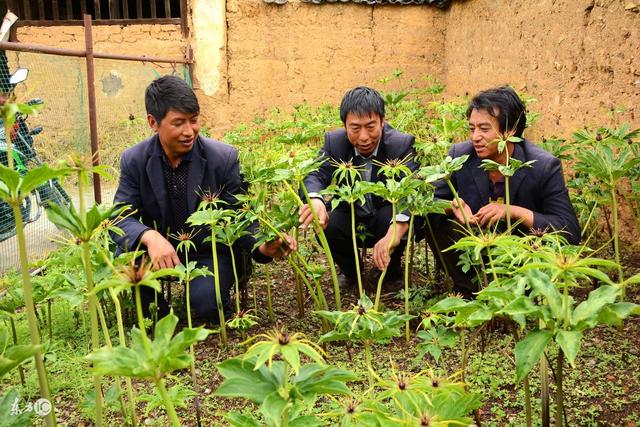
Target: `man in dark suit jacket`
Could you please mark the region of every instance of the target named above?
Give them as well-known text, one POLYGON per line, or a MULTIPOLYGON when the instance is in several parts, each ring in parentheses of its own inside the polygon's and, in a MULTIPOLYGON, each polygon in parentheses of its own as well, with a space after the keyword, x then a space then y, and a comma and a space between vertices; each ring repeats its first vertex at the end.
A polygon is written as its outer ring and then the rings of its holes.
MULTIPOLYGON (((516 142, 507 142, 505 151, 499 152, 496 140, 499 135, 511 135, 521 138, 526 125, 525 107, 511 87, 500 87, 481 92, 470 101, 467 111, 471 135, 470 140, 452 146, 448 155, 454 158, 469 155, 462 169, 452 174, 451 181, 461 199, 462 207, 470 223, 482 226, 493 226, 497 221, 506 221, 505 192, 505 177, 498 171, 486 171, 480 168, 482 160, 488 159, 504 165, 507 155, 522 162, 535 161, 530 167, 521 168, 509 179, 510 213, 512 222, 520 221, 517 230, 525 234, 533 230, 548 231, 561 230, 569 242, 574 244, 579 242, 581 231, 565 185, 560 160, 526 139, 516 142)), ((458 253, 448 251, 442 253, 446 267, 454 282, 454 289, 469 298, 477 289, 469 276, 463 273, 457 265, 458 253)), ((448 247, 460 236, 449 221, 440 221, 435 228, 435 237, 440 249, 448 247)), ((460 207, 456 205, 453 195, 446 183, 440 181, 436 186, 435 197, 452 201, 450 212, 460 224, 465 224, 460 207)))
MULTIPOLYGON (((414 145, 415 137, 397 131, 384 121, 385 112, 383 99, 376 90, 366 87, 356 87, 345 94, 340 107, 340 116, 345 128, 326 133, 324 139, 325 143, 319 154, 327 159, 320 168, 306 177, 304 183, 312 198, 312 204, 323 227, 333 256, 341 271, 341 282, 355 287, 356 273, 355 256, 353 250, 351 230, 351 215, 347 204, 341 204, 329 214, 323 199, 318 193, 326 188, 331 182, 333 173, 336 169, 336 162, 352 162, 361 167, 361 179, 373 182, 385 179, 378 174, 379 166, 376 162, 383 163, 390 159, 407 160, 406 165, 412 170, 416 169, 414 145)), ((373 247, 373 257, 375 265, 381 270, 388 267, 386 278, 390 281, 398 279, 402 273, 400 262, 403 250, 402 238, 408 228, 408 216, 401 214, 397 217, 395 238, 392 242, 392 211, 390 203, 379 198, 368 196, 367 201, 364 205, 356 204, 356 224, 364 224, 370 236, 365 242, 366 246, 373 247), (391 242, 392 254, 387 250, 391 242)), ((307 204, 300 209, 300 223, 307 227, 312 222, 312 212, 307 204)))
MULTIPOLYGON (((117 243, 126 251, 140 246, 145 248, 155 268, 171 268, 184 262, 183 254, 178 255, 169 235, 192 231, 186 220, 196 210, 202 194, 219 194, 220 199, 232 207, 237 203, 235 196, 241 191, 242 180, 240 175, 237 150, 229 145, 199 136, 199 107, 197 99, 191 88, 177 77, 167 76, 155 80, 147 88, 145 98, 148 122, 156 134, 124 152, 121 159, 121 177, 113 202, 130 205, 134 214, 119 222, 118 226, 124 231, 124 236, 116 238, 117 243)), ((213 277, 200 277, 190 283, 190 302, 195 314, 207 321, 218 321, 213 277)), ((252 251, 254 240, 250 235, 239 240, 237 250, 252 254, 255 261, 265 262, 290 250, 280 241, 268 242, 252 251)), ((229 307, 230 291, 234 281, 229 248, 220 244, 217 249, 223 307, 229 307)), ((189 254, 189 260, 213 270, 212 254, 210 244, 204 244, 202 240, 210 234, 205 230, 195 237, 196 251, 189 254)), ((154 299, 154 292, 144 287, 142 296, 145 309, 154 299)), ((159 298, 160 316, 168 313, 167 302, 159 298)), ((295 242, 289 239, 287 243, 295 249, 295 242)))

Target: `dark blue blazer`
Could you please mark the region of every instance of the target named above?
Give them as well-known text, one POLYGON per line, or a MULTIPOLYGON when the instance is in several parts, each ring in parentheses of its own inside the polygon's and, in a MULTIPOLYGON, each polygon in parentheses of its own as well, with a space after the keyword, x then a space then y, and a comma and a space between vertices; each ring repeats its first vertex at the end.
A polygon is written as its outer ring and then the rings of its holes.
MULTIPOLYGON (((565 184, 560 160, 526 139, 515 145, 512 157, 522 161, 535 160, 531 168, 521 168, 509 180, 510 204, 530 209, 534 214, 534 229, 544 230, 546 228, 556 230, 564 230, 565 236, 571 243, 576 244, 580 241, 581 230, 565 184)), ((454 158, 468 154, 469 158, 460 171, 453 173, 451 181, 458 194, 470 207, 473 214, 489 202, 490 192, 488 173, 480 168, 481 160, 476 154, 471 141, 467 141, 451 146, 449 155, 454 158)), ((435 196, 442 199, 453 200, 453 195, 445 182, 437 182, 435 196)))
MULTIPOLYGON (((336 166, 329 160, 333 159, 338 162, 353 160, 356 154, 353 145, 348 141, 346 129, 341 128, 324 134, 324 145, 320 151, 320 156, 327 159, 318 170, 308 175, 304 180, 304 184, 309 192, 319 192, 330 185, 336 166)), ((403 159, 408 158, 407 166, 412 170, 417 170, 417 165, 415 161, 414 136, 401 133, 385 122, 382 135, 375 158, 378 162, 383 163, 390 159, 403 159)), ((378 174, 379 166, 374 163, 372 167, 372 181, 376 182, 382 179, 378 174)), ((381 199, 375 197, 373 201, 376 208, 386 203, 381 199)))
MULTIPOLYGON (((113 202, 130 205, 135 214, 119 222, 118 226, 124 231, 125 235, 114 240, 126 251, 136 247, 142 233, 149 229, 155 229, 166 236, 170 212, 168 204, 167 190, 162 167, 162 148, 157 134, 126 150, 121 157, 120 166, 121 174, 118 188, 113 202)), ((237 149, 216 140, 198 136, 192 150, 187 180, 187 201, 189 212, 193 213, 197 208, 203 192, 220 193, 220 198, 231 206, 237 203, 235 196, 242 191, 243 183, 240 173, 237 149)), ((250 252, 255 241, 250 235, 239 239, 238 245, 250 252)), ((257 250, 253 257, 260 262, 266 261, 257 250)), ((207 236, 199 236, 199 241, 207 236)), ((173 233, 180 230, 169 230, 173 233)))

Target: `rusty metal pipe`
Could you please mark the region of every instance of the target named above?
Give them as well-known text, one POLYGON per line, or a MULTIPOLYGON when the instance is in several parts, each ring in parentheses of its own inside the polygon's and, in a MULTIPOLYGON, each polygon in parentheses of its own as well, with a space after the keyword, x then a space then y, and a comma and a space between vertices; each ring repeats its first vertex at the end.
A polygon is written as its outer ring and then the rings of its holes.
MULTIPOLYGON (((86 50, 58 48, 42 45, 24 43, 10 42, 0 42, 0 50, 31 52, 57 55, 60 56, 85 57, 87 53, 86 50)), ((93 52, 94 59, 108 59, 143 62, 164 63, 172 63, 191 64, 194 62, 190 59, 185 59, 154 57, 126 55, 105 53, 93 52)))
MULTIPOLYGON (((86 51, 87 84, 88 94, 89 118, 91 147, 92 159, 92 163, 95 167, 99 165, 99 150, 97 132, 97 128, 95 86, 93 46, 92 27, 92 22, 91 15, 84 14, 84 27, 86 51)), ((102 203, 100 176, 94 172, 93 177, 94 199, 96 203, 102 203)))

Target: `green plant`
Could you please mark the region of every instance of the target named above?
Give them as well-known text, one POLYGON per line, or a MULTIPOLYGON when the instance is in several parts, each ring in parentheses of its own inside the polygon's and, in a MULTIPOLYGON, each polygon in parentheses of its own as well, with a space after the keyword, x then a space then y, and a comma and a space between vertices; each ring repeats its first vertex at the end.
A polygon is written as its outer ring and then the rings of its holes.
POLYGON ((389 311, 382 313, 376 310, 374 305, 366 295, 362 295, 357 305, 353 305, 353 309, 345 312, 337 311, 315 311, 317 315, 333 324, 334 329, 325 334, 320 338, 320 342, 340 341, 345 340, 362 342, 364 346, 369 379, 371 385, 376 374, 372 366, 371 345, 375 342, 381 342, 393 337, 401 335, 400 328, 406 320, 409 320, 415 316, 389 311))
POLYGON ((345 383, 355 380, 356 376, 345 370, 325 365, 320 348, 299 333, 290 334, 275 329, 272 333, 259 335, 250 340, 262 339, 251 346, 243 356, 229 359, 217 365, 218 370, 225 379, 216 391, 216 395, 228 397, 240 397, 257 403, 263 419, 262 423, 254 416, 232 412, 225 416, 232 426, 258 426, 264 424, 271 426, 318 425, 319 421, 315 415, 308 413, 320 396, 327 395, 344 395, 350 393, 345 383), (314 362, 301 365, 301 354, 308 356, 314 362), (281 357, 282 361, 272 361, 277 354, 281 357))

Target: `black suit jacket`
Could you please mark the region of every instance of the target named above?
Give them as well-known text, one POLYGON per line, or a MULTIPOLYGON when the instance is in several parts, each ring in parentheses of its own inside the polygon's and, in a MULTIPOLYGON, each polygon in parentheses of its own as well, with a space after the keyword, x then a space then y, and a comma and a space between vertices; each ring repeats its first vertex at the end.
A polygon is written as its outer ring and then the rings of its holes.
MULTIPOLYGON (((523 161, 535 160, 531 168, 521 168, 509 180, 510 203, 533 211, 534 217, 533 229, 542 229, 565 230, 565 236, 573 245, 580 241, 581 232, 575 212, 571 204, 565 184, 560 160, 526 139, 514 145, 513 158, 523 161)), ((451 146, 449 155, 454 158, 469 154, 469 158, 460 171, 453 173, 451 181, 458 194, 470 207, 473 214, 489 202, 490 192, 488 173, 480 168, 481 160, 476 154, 471 141, 467 141, 451 146)), ((453 195, 445 182, 437 182, 435 196, 442 199, 452 200, 453 195)))
MULTIPOLYGON (((327 159, 318 170, 308 175, 304 180, 304 184, 309 192, 319 192, 329 186, 336 166, 328 160, 332 159, 338 162, 353 160, 356 155, 354 147, 348 140, 346 129, 342 128, 324 134, 324 144, 319 155, 327 159)), ((382 135, 375 158, 378 162, 383 163, 390 159, 409 159, 406 165, 413 171, 418 167, 415 161, 414 136, 402 133, 385 123, 383 128, 382 135)), ((379 167, 374 163, 372 167, 371 181, 376 182, 385 178, 378 175, 379 167)), ((376 208, 388 203, 379 198, 375 197, 373 201, 376 208)))
MULTIPOLYGON (((155 229, 166 236, 169 211, 167 191, 162 165, 163 151, 157 134, 128 149, 123 153, 120 163, 121 174, 118 188, 113 202, 129 205, 137 213, 121 221, 117 224, 126 234, 122 237, 116 237, 116 241, 125 251, 136 247, 143 232, 149 229, 155 229)), ((220 198, 232 207, 237 203, 235 195, 240 193, 243 185, 240 173, 237 150, 229 145, 199 135, 193 146, 187 180, 187 201, 189 213, 196 210, 203 192, 220 193, 220 198)), ((246 236, 238 240, 238 246, 250 253, 254 243, 252 236, 246 236)), ((269 259, 255 250, 253 258, 263 263, 269 259)), ((199 241, 207 236, 199 236, 199 241)), ((173 233, 180 230, 169 230, 173 233)))

